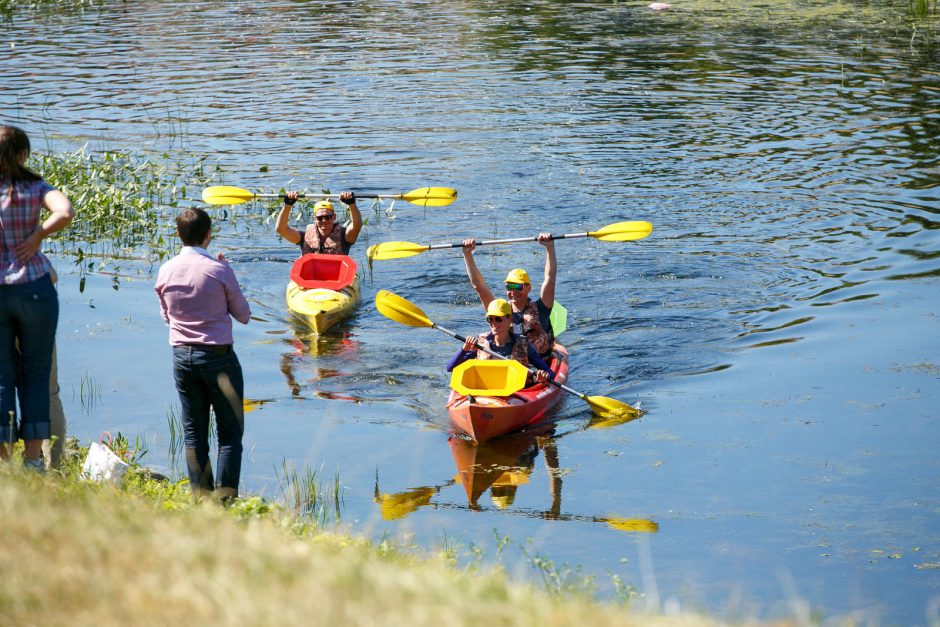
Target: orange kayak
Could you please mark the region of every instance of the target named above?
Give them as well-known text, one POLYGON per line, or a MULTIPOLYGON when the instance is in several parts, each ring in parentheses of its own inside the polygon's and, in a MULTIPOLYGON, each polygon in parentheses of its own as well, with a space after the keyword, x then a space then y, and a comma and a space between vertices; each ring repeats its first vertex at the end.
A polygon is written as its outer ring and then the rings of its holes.
MULTIPOLYGON (((560 401, 563 394, 562 388, 549 384, 539 384, 518 391, 508 396, 465 396, 451 390, 447 404, 447 409, 451 419, 456 428, 469 436, 477 443, 536 424, 545 419, 547 412, 560 401)), ((568 351, 556 341, 549 365, 555 374, 554 381, 560 384, 566 384, 568 376, 568 351)))

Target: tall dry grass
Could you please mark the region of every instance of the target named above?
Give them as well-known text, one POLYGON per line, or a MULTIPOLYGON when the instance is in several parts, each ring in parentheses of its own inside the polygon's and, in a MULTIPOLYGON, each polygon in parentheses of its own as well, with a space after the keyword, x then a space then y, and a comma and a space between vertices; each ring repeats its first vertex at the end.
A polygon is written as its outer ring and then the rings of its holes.
POLYGON ((238 521, 214 503, 168 508, 165 501, 154 500, 113 488, 49 476, 30 475, 11 464, 0 465, 0 525, 5 542, 0 554, 0 625, 279 625, 665 625, 708 625, 714 622, 694 616, 666 618, 632 614, 627 608, 601 605, 581 599, 561 600, 542 594, 525 585, 510 582, 500 573, 460 573, 442 561, 382 552, 367 541, 343 535, 317 532, 299 536, 284 519, 265 517, 238 521))

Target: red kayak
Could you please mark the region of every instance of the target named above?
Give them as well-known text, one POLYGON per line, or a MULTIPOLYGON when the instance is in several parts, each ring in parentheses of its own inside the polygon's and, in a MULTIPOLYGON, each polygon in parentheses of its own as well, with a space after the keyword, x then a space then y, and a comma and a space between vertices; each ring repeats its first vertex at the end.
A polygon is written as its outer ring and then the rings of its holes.
MULTIPOLYGON (((477 443, 482 443, 492 438, 536 424, 545 419, 547 412, 560 401, 564 391, 561 388, 551 384, 539 384, 520 390, 508 396, 464 396, 451 389, 447 404, 447 409, 451 419, 457 429, 468 435, 477 443)), ((554 382, 565 385, 568 375, 568 351, 556 341, 549 365, 555 374, 554 382)))

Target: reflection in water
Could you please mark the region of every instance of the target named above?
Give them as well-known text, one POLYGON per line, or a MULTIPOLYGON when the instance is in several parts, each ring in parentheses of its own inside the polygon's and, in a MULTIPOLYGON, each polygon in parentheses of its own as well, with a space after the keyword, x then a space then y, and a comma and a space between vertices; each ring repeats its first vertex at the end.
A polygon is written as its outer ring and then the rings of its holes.
POLYGON ((253 399, 245 398, 243 402, 243 410, 246 414, 262 408, 266 404, 274 401, 277 399, 253 399))
POLYGON ((540 449, 546 450, 545 461, 550 480, 551 506, 545 513, 546 518, 556 518, 560 512, 562 479, 559 472, 557 449, 550 430, 513 434, 491 440, 479 445, 457 437, 451 437, 448 441, 460 480, 463 486, 471 509, 481 509, 478 500, 488 488, 494 505, 500 509, 505 509, 512 505, 519 486, 527 484, 534 467, 534 463, 540 449))
POLYGON ((443 488, 454 484, 454 479, 436 486, 424 486, 412 488, 396 493, 381 493, 379 486, 379 474, 376 470, 374 493, 374 501, 379 504, 382 518, 386 520, 396 520, 402 518, 424 506, 431 505, 431 498, 443 488))
MULTIPOLYGON (((350 376, 350 373, 312 365, 318 357, 334 355, 345 356, 354 359, 360 344, 354 339, 351 333, 344 333, 340 335, 322 335, 306 333, 284 340, 292 349, 280 355, 280 368, 293 398, 307 398, 303 393, 305 387, 310 384, 327 379, 350 376), (307 382, 298 381, 296 371, 310 372, 307 382)), ((315 396, 328 399, 361 402, 359 397, 318 389, 313 392, 315 396)))
MULTIPOLYGON (((645 413, 637 406, 637 413, 608 414, 607 416, 601 416, 592 412, 589 420, 585 427, 587 429, 604 429, 611 428, 622 425, 642 417, 645 413)), ((725 369, 721 367, 717 369, 725 369)))
POLYGON ((649 519, 583 515, 562 512, 563 470, 560 465, 554 426, 538 430, 507 435, 479 444, 452 435, 447 441, 457 470, 455 477, 435 485, 412 487, 399 492, 385 493, 380 490, 377 471, 373 498, 379 507, 384 520, 398 520, 424 507, 483 511, 487 509, 478 502, 488 490, 495 511, 547 520, 603 523, 616 530, 626 532, 658 532, 659 524, 649 519), (529 484, 539 452, 542 452, 549 483, 549 506, 542 511, 513 507, 519 487, 529 484), (458 481, 463 488, 468 505, 431 501, 435 496, 458 481))

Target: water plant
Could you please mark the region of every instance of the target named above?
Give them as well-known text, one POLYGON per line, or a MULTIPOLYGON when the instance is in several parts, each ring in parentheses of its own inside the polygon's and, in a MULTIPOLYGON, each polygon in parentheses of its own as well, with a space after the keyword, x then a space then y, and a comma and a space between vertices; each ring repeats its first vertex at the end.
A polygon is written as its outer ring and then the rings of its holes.
POLYGON ((168 456, 172 467, 178 470, 182 454, 184 442, 182 419, 175 403, 169 407, 167 414, 167 420, 170 437, 169 438, 168 456))
POLYGON ((88 8, 96 7, 96 0, 0 0, 0 18, 10 20, 16 11, 28 11, 35 12, 39 11, 52 12, 59 14, 80 12, 88 8))
POLYGON ((438 556, 445 561, 453 565, 457 564, 460 546, 461 548, 460 536, 448 536, 447 531, 443 529, 439 544, 438 556))
POLYGON ((113 436, 106 434, 105 443, 115 454, 129 464, 134 464, 139 465, 141 460, 144 458, 148 451, 144 446, 143 441, 139 435, 135 436, 133 442, 124 434, 119 431, 113 436))
POLYGON ((306 467, 302 473, 298 473, 296 469, 285 460, 282 460, 280 471, 275 467, 275 474, 285 507, 299 517, 309 520, 320 526, 324 526, 330 522, 337 522, 341 519, 342 489, 338 474, 335 474, 326 491, 317 471, 306 467))
POLYGON ((89 257, 118 259, 143 258, 152 262, 168 257, 177 247, 173 218, 180 207, 188 200, 188 189, 215 175, 215 171, 206 164, 206 157, 178 157, 172 160, 167 153, 155 158, 119 152, 90 153, 85 147, 73 152, 58 154, 34 152, 29 164, 51 184, 64 192, 76 208, 76 217, 71 227, 56 234, 51 240, 57 252, 74 255, 78 265, 101 272, 104 262, 99 259, 96 268, 85 260, 89 257))
POLYGON ((100 386, 92 380, 90 373, 86 370, 81 379, 79 389, 79 398, 82 409, 86 414, 90 414, 101 398, 100 386))

